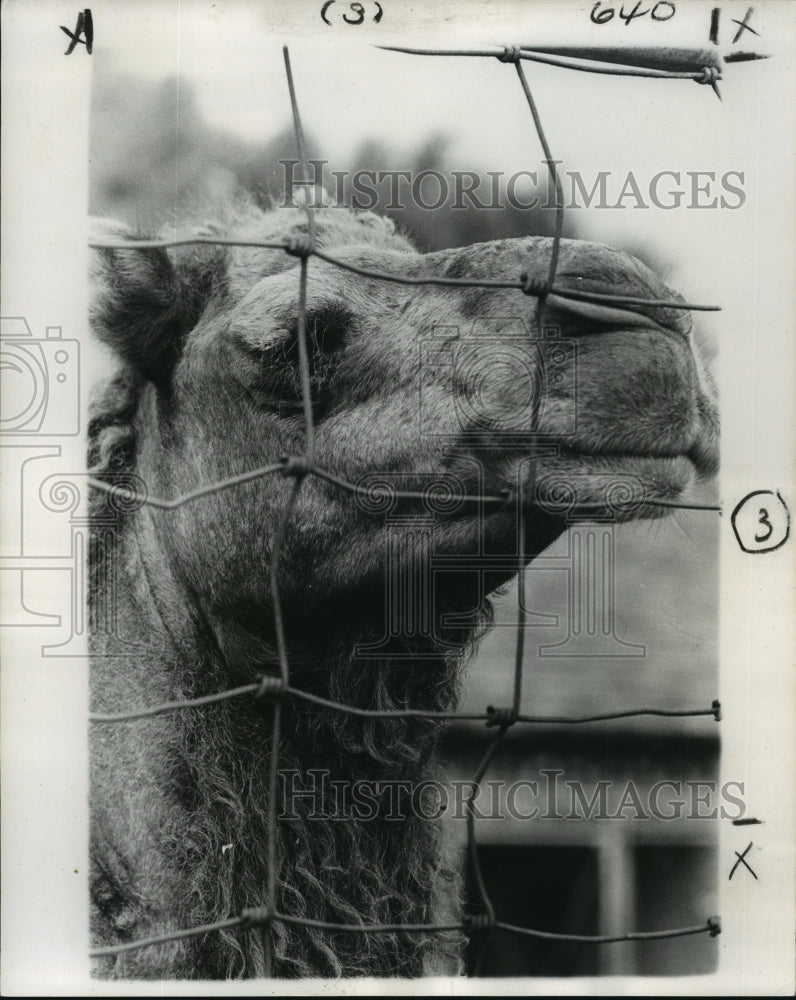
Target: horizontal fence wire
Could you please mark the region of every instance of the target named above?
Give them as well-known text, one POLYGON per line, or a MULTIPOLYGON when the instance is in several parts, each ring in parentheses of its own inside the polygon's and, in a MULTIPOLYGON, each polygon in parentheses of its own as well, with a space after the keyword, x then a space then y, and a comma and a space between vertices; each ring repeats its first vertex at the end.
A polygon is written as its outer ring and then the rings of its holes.
MULTIPOLYGON (((282 686, 280 678, 267 674, 262 680, 193 699, 162 702, 153 706, 116 713, 89 713, 89 722, 106 723, 132 721, 175 711, 193 709, 246 696, 291 698, 354 717, 378 719, 401 718, 425 719, 458 722, 466 721, 483 722, 490 726, 500 725, 498 710, 491 706, 484 713, 469 713, 408 709, 384 710, 363 708, 346 704, 289 686, 282 686)), ((713 716, 716 721, 720 721, 721 705, 716 699, 709 708, 675 710, 648 708, 629 709, 584 716, 537 716, 518 713, 515 720, 519 724, 581 724, 644 716, 675 717, 713 716)))
MULTIPOLYGON (((241 474, 228 477, 190 491, 173 499, 158 498, 139 491, 124 483, 110 483, 88 476, 88 486, 106 493, 116 501, 125 505, 136 504, 167 510, 173 510, 195 500, 225 489, 278 473, 294 476, 313 476, 335 485, 348 492, 364 498, 373 498, 374 489, 353 483, 323 469, 306 465, 301 457, 289 456, 280 461, 241 474)), ((718 505, 683 501, 670 501, 634 496, 627 500, 617 499, 610 502, 616 513, 636 511, 640 507, 721 512, 722 508, 718 505)), ((477 503, 487 505, 516 506, 516 493, 509 490, 499 494, 468 493, 445 489, 446 502, 477 503)), ((562 503, 537 497, 534 502, 540 509, 549 513, 585 514, 605 512, 605 504, 562 503)), ((395 489, 379 483, 380 494, 384 499, 428 501, 429 493, 424 491, 395 489)))
POLYGON ((345 924, 316 920, 262 910, 251 910, 238 916, 211 923, 112 946, 97 948, 90 953, 91 957, 107 957, 165 943, 238 928, 247 930, 256 926, 268 926, 276 921, 289 925, 354 934, 402 933, 419 934, 457 931, 466 933, 492 928, 539 939, 599 945, 629 941, 658 940, 701 934, 716 936, 721 932, 720 918, 716 916, 709 917, 705 923, 661 931, 637 932, 615 935, 583 935, 541 931, 522 927, 496 920, 490 924, 475 920, 442 924, 390 924, 368 925, 345 924))
MULTIPOLYGON (((532 61, 600 73, 696 80, 714 85, 721 72, 714 64, 688 71, 624 66, 592 68, 518 46, 505 46, 498 50, 424 50, 380 45, 390 51, 437 56, 489 56, 515 66, 557 192, 556 219, 548 277, 544 281, 523 275, 503 280, 405 276, 351 264, 314 246, 314 211, 307 198, 304 203, 308 226, 307 235, 280 241, 252 241, 200 236, 166 240, 101 240, 89 242, 93 249, 147 251, 197 244, 281 250, 299 258, 298 347, 305 439, 304 453, 203 486, 170 500, 153 497, 127 486, 89 478, 89 485, 128 505, 134 502, 170 511, 215 492, 278 473, 294 479, 274 537, 270 574, 279 675, 267 674, 256 682, 192 699, 177 700, 117 713, 90 713, 91 723, 124 723, 177 711, 203 708, 239 697, 270 698, 272 705, 269 773, 271 790, 278 784, 283 701, 289 698, 360 718, 408 718, 482 722, 496 730, 477 769, 473 785, 478 789, 506 732, 516 724, 581 724, 644 716, 721 718, 721 704, 715 700, 709 708, 678 710, 642 708, 583 716, 536 716, 520 713, 524 669, 525 573, 518 574, 518 619, 511 708, 488 707, 484 714, 413 710, 376 710, 351 706, 292 687, 281 607, 279 580, 282 544, 301 488, 308 477, 316 477, 354 495, 373 496, 373 491, 315 466, 313 417, 306 332, 306 301, 309 258, 314 257, 363 277, 417 286, 511 288, 539 298, 538 320, 539 328, 550 296, 600 304, 714 311, 720 307, 577 290, 555 284, 563 214, 563 200, 553 158, 542 130, 541 119, 520 63, 532 61)), ((91 950, 91 957, 112 956, 147 947, 228 930, 261 928, 264 938, 267 976, 272 976, 275 960, 271 930, 274 923, 355 934, 463 932, 482 941, 476 972, 484 953, 485 931, 496 930, 540 939, 598 945, 626 941, 665 939, 706 933, 713 937, 721 932, 719 917, 710 917, 704 924, 651 932, 633 932, 617 935, 585 935, 557 933, 516 926, 497 919, 479 864, 472 801, 468 801, 467 848, 481 910, 456 923, 367 925, 329 922, 280 914, 276 904, 276 793, 267 802, 266 849, 268 867, 265 905, 216 922, 91 950)), ((525 537, 527 510, 523 501, 527 486, 499 494, 445 494, 448 500, 517 506, 520 545, 525 537)), ((308 161, 288 51, 283 49, 297 147, 304 181, 309 177, 308 161)), ((720 506, 636 498, 630 507, 656 507, 721 512, 720 506)), ((427 492, 389 489, 390 498, 427 500, 427 492)), ((565 508, 567 513, 605 512, 604 505, 573 504, 565 508)))
MULTIPOLYGON (((454 278, 438 276, 409 276, 356 265, 310 245, 299 237, 283 241, 255 241, 199 236, 192 237, 139 240, 131 237, 123 240, 90 240, 88 246, 94 249, 144 251, 194 245, 216 245, 258 249, 281 250, 301 258, 314 256, 328 263, 363 277, 413 286, 427 286, 469 288, 514 289, 539 297, 543 286, 522 277, 515 279, 488 279, 454 278)), ((680 299, 668 300, 590 291, 553 285, 548 293, 564 299, 609 305, 646 306, 703 312, 721 311, 721 306, 687 303, 680 299)))

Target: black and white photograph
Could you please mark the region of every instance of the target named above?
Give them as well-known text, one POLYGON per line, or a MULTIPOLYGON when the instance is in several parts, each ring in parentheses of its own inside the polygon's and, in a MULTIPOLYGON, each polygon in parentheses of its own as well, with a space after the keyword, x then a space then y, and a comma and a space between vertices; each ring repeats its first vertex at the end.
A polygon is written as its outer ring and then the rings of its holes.
POLYGON ((794 759, 794 336, 796 309, 796 2, 708 0, 453 0, 418 6, 399 0, 100 0, 92 5, 3 3, 0 651, 2 655, 2 991, 5 996, 356 995, 792 995, 795 970, 794 759))

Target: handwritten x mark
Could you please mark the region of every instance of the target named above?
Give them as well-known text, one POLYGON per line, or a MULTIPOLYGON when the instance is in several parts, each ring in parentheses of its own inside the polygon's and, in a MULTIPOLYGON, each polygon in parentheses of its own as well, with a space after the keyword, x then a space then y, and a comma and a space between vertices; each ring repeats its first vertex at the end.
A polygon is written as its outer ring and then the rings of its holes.
POLYGON ((732 19, 733 23, 739 26, 738 30, 732 41, 733 44, 737 43, 744 31, 749 31, 758 37, 760 37, 758 32, 748 24, 748 22, 753 12, 753 8, 749 7, 743 21, 732 19))
POLYGON ((742 854, 734 852, 737 859, 729 875, 729 880, 731 880, 736 870, 740 864, 744 865, 756 880, 759 878, 745 859, 747 854, 754 844, 750 842, 742 854))

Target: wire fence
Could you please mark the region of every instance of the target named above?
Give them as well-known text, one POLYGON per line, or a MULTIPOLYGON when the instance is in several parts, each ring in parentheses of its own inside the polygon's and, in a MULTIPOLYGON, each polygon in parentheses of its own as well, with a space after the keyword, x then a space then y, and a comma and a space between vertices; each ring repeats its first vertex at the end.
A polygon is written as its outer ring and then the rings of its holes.
MULTIPOLYGON (((267 877, 264 904, 220 921, 92 950, 91 957, 111 956, 164 943, 234 929, 264 928, 266 975, 273 976, 275 958, 270 928, 275 923, 353 934, 421 934, 461 931, 485 944, 486 932, 499 931, 540 939, 598 945, 720 933, 720 919, 713 915, 698 925, 651 932, 633 932, 610 936, 555 933, 510 924, 498 919, 484 881, 478 855, 472 799, 467 804, 467 848, 480 910, 454 923, 351 925, 297 917, 279 912, 276 896, 277 877, 276 832, 282 710, 287 698, 308 702, 327 710, 367 719, 409 718, 482 722, 496 729, 479 764, 472 785, 477 791, 506 733, 515 725, 582 724, 643 716, 722 718, 720 703, 682 711, 646 707, 586 716, 532 716, 520 712, 524 667, 525 575, 522 571, 527 512, 523 497, 532 494, 537 506, 559 514, 605 513, 606 504, 583 504, 568 496, 543 495, 534 481, 498 494, 471 494, 453 491, 450 500, 516 508, 518 519, 518 615, 511 705, 475 713, 411 710, 371 710, 341 703, 292 687, 279 585, 281 550, 300 490, 308 477, 317 477, 352 495, 376 499, 428 500, 428 491, 397 490, 382 483, 368 488, 345 480, 315 465, 315 436, 306 327, 308 263, 313 256, 360 276, 410 285, 515 289, 538 299, 537 322, 541 333, 550 296, 601 304, 713 311, 720 307, 585 291, 555 284, 563 221, 564 203, 560 180, 522 64, 523 60, 593 72, 690 80, 715 86, 721 72, 712 53, 672 52, 663 57, 675 70, 651 66, 589 66, 578 62, 577 55, 564 59, 516 45, 491 50, 426 50, 382 46, 408 54, 491 57, 515 66, 556 191, 556 221, 547 277, 544 281, 524 274, 499 280, 404 276, 354 265, 314 246, 314 209, 306 198, 307 233, 282 241, 259 242, 207 237, 167 240, 93 241, 91 248, 145 251, 201 243, 262 249, 280 249, 300 260, 297 336, 305 441, 304 453, 206 485, 172 499, 151 497, 146 489, 89 478, 90 487, 108 493, 122 509, 139 503, 170 511, 209 494, 263 477, 281 475, 292 479, 292 486, 276 531, 270 566, 270 586, 279 669, 278 676, 267 674, 260 681, 189 700, 170 701, 116 713, 90 713, 91 723, 124 723, 171 712, 205 707, 236 698, 268 699, 271 703, 271 747, 265 841, 267 877)), ((658 500, 631 493, 608 499, 607 509, 616 515, 636 514, 643 506, 721 512, 720 506, 658 500)), ((283 50, 298 153, 305 183, 310 176, 307 153, 287 47, 283 50)))

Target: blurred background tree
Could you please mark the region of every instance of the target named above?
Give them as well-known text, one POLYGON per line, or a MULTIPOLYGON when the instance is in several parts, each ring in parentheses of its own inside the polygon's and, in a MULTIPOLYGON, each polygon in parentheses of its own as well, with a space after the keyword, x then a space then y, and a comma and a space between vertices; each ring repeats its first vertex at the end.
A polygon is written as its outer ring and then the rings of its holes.
MULTIPOLYGON (((200 114, 192 85, 176 77, 154 82, 105 70, 97 73, 91 112, 89 209, 91 214, 118 217, 146 229, 182 218, 207 217, 223 211, 235 198, 248 197, 265 209, 284 203, 286 162, 297 160, 295 139, 289 122, 270 139, 255 143, 206 124, 200 114)), ((329 163, 325 170, 346 172, 342 192, 347 203, 356 195, 351 176, 361 171, 404 171, 415 177, 423 171, 436 171, 446 179, 447 196, 439 208, 427 209, 412 198, 411 184, 403 179, 398 186, 400 209, 392 204, 392 186, 388 181, 373 184, 378 197, 372 211, 390 216, 423 252, 476 242, 530 235, 553 235, 556 212, 539 207, 528 210, 506 203, 504 185, 498 207, 478 208, 465 198, 463 207, 454 207, 457 193, 452 171, 462 169, 449 154, 450 138, 435 132, 406 149, 375 139, 362 142, 344 163, 329 163)), ((438 190, 432 177, 422 189, 421 200, 434 204, 438 190)), ((324 153, 309 134, 307 141, 309 159, 324 159, 324 153)), ((475 192, 482 203, 492 204, 489 180, 475 192)), ((565 217, 565 236, 577 237, 572 213, 565 217)), ((528 185, 522 192, 522 202, 529 201, 534 193, 528 185)), ((327 179, 333 203, 337 203, 337 187, 327 179)), ((547 188, 542 186, 536 193, 543 202, 547 188)))

